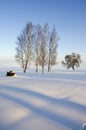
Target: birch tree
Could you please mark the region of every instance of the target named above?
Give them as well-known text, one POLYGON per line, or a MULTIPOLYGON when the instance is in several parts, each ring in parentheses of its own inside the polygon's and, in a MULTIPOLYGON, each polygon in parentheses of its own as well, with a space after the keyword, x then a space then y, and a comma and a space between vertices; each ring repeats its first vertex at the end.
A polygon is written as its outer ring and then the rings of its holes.
POLYGON ((59 37, 57 37, 57 34, 55 26, 54 26, 52 30, 50 35, 49 48, 49 52, 48 65, 48 71, 50 71, 52 66, 56 64, 57 62, 57 50, 59 37))
POLYGON ((35 43, 34 44, 35 48, 34 46, 35 54, 35 62, 36 68, 36 72, 38 72, 38 68, 40 60, 41 48, 41 43, 42 33, 42 29, 40 25, 37 25, 36 27, 35 40, 34 38, 35 43))
POLYGON ((16 57, 15 55, 16 60, 21 66, 23 68, 23 72, 25 73, 27 69, 28 65, 30 61, 31 55, 32 41, 33 36, 32 33, 33 27, 32 23, 27 23, 24 29, 20 35, 20 36, 17 37, 16 47, 17 45, 16 50, 16 57))
POLYGON ((42 30, 42 34, 41 45, 41 50, 40 54, 41 52, 40 57, 40 64, 42 67, 42 75, 44 72, 44 67, 47 63, 48 54, 47 49, 47 45, 48 31, 48 24, 45 24, 42 30))

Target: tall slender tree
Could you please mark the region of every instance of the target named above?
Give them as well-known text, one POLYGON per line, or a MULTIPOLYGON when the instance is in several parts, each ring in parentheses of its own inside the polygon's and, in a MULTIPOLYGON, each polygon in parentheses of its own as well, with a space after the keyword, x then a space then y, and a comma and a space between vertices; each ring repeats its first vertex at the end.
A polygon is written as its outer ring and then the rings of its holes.
POLYGON ((41 41, 42 39, 41 44, 41 50, 40 54, 41 52, 40 57, 40 63, 42 67, 42 75, 44 72, 44 67, 47 63, 48 54, 47 49, 47 45, 48 31, 48 24, 45 24, 42 30, 42 37, 41 41))
POLYGON ((59 37, 57 37, 57 34, 55 26, 54 26, 52 30, 50 35, 49 48, 49 52, 48 65, 48 71, 50 71, 52 66, 56 64, 57 62, 57 50, 59 37))
POLYGON ((37 24, 36 29, 35 38, 34 36, 35 40, 34 38, 35 44, 34 42, 35 46, 34 48, 35 52, 35 62, 36 68, 36 72, 38 72, 38 68, 40 60, 40 56, 41 52, 40 53, 41 49, 41 43, 42 33, 42 29, 40 25, 38 25, 37 24))
POLYGON ((21 66, 23 68, 23 72, 25 73, 27 69, 29 62, 30 62, 31 54, 32 41, 33 35, 32 36, 33 24, 31 23, 27 23, 24 29, 20 35, 21 36, 18 36, 17 40, 16 44, 17 42, 16 52, 16 56, 15 56, 17 61, 21 66))

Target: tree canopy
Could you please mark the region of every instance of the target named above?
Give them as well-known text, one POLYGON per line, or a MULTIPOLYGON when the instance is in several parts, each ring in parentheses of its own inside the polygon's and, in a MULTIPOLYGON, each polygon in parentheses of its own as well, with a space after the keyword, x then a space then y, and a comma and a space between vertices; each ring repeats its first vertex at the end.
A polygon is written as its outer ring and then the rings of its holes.
POLYGON ((61 62, 63 63, 62 64, 68 69, 73 68, 71 69, 75 70, 75 67, 80 67, 80 63, 82 62, 80 54, 74 53, 73 53, 69 55, 66 55, 64 59, 66 60, 61 62))

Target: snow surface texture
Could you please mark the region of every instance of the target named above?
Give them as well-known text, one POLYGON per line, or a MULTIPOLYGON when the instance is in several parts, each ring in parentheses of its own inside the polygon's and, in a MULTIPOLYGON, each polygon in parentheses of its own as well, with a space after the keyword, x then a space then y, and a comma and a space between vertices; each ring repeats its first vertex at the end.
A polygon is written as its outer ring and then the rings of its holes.
POLYGON ((0 75, 0 130, 86 130, 86 78, 86 69, 77 70, 73 72, 72 70, 62 70, 56 69, 48 74, 47 72, 43 75, 40 73, 36 74, 33 70, 28 71, 25 75, 20 71, 15 70, 17 75, 13 77, 5 77, 6 70, 2 70, 1 68, 0 75))

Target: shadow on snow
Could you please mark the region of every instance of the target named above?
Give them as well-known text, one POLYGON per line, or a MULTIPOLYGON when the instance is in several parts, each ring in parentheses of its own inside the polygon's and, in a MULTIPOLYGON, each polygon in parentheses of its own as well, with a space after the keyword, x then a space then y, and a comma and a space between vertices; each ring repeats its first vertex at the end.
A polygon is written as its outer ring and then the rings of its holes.
MULTIPOLYGON (((74 130, 78 128, 80 128, 80 123, 79 123, 76 121, 65 116, 60 115, 59 113, 55 113, 51 111, 41 107, 41 108, 29 102, 23 101, 23 99, 21 99, 8 95, 9 94, 0 93, 0 97, 7 99, 19 105, 31 110, 33 112, 34 112, 39 115, 49 119, 55 122, 57 122, 68 127, 73 129, 74 130)), ((24 94, 29 96, 33 96, 34 98, 38 98, 42 100, 47 101, 47 102, 52 104, 53 105, 57 105, 58 108, 58 105, 62 107, 63 106, 65 106, 71 108, 75 110, 79 110, 84 112, 86 115, 86 106, 82 105, 72 102, 69 101, 65 99, 58 99, 51 97, 48 96, 34 91, 28 90, 22 88, 18 88, 7 86, 0 86, 1 91, 2 90, 7 90, 8 92, 8 90, 13 92, 17 92, 19 94, 23 93, 24 94)))

